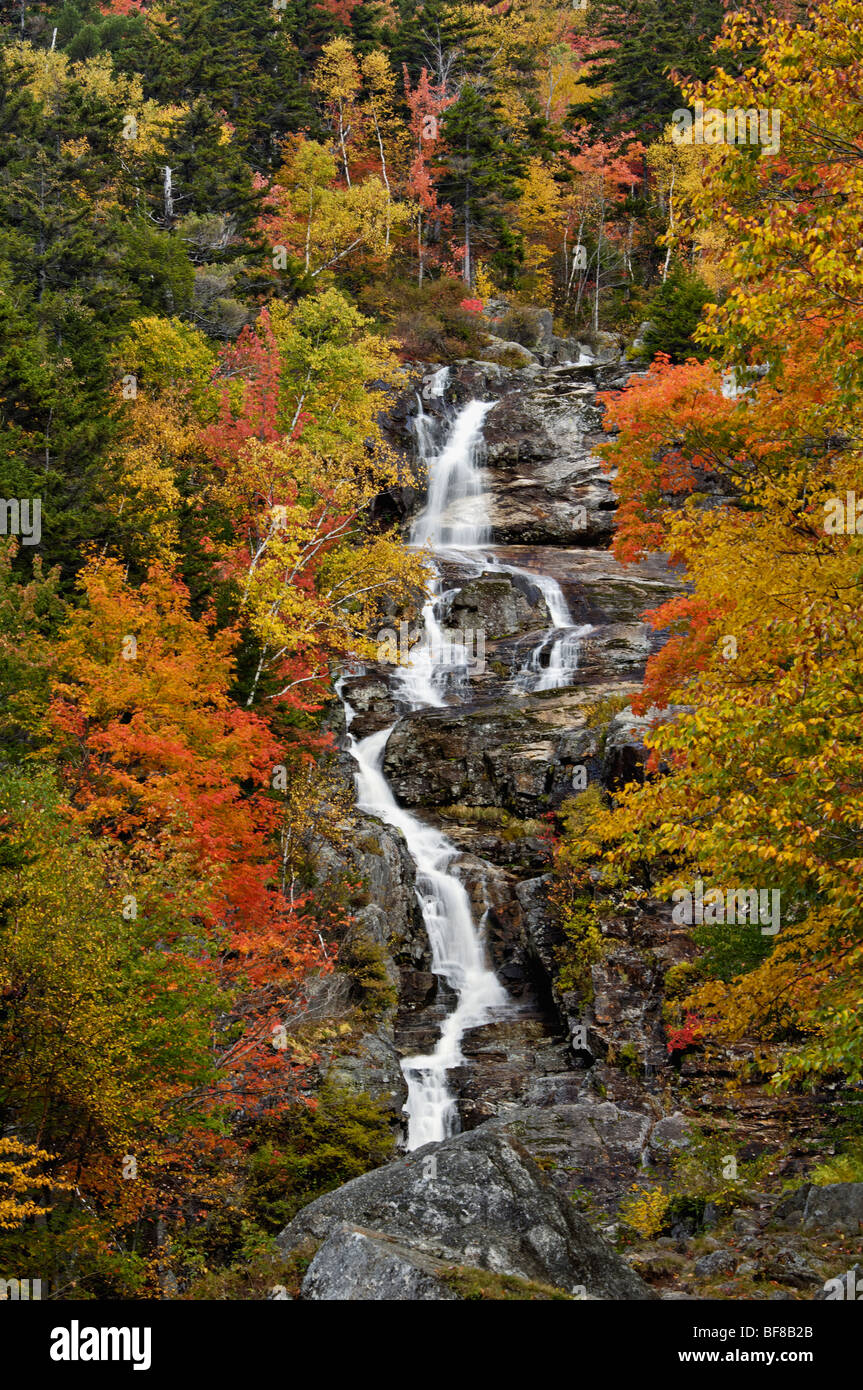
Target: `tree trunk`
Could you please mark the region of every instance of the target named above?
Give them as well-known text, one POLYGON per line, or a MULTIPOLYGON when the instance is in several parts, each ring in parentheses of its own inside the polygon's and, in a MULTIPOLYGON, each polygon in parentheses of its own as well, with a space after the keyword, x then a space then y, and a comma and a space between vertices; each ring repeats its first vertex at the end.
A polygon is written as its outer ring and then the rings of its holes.
POLYGON ((472 287, 471 239, 470 198, 470 186, 468 185, 465 202, 464 224, 465 234, 464 279, 469 288, 472 287))
POLYGON ((599 333, 599 306, 601 271, 601 258, 602 236, 604 224, 604 197, 600 209, 596 258, 596 275, 594 309, 594 332, 599 333))

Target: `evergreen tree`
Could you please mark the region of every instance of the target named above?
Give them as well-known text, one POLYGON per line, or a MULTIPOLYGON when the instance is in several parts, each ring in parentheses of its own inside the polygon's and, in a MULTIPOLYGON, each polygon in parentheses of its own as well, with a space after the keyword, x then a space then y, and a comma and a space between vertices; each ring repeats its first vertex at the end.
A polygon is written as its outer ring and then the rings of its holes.
POLYGON ((688 272, 681 264, 675 264, 671 269, 664 283, 659 287, 650 304, 649 311, 650 328, 644 334, 644 350, 652 357, 658 352, 667 353, 673 362, 682 363, 693 357, 703 361, 705 350, 694 342, 693 335, 705 304, 711 301, 710 291, 699 276, 688 272))
POLYGON ((398 67, 405 63, 412 77, 417 77, 424 66, 429 70, 435 82, 445 79, 449 83, 453 82, 464 60, 464 53, 469 41, 477 35, 480 25, 478 16, 456 0, 425 0, 418 5, 415 0, 397 0, 398 22, 386 35, 393 64, 398 67))
POLYGON ((707 79, 718 62, 710 47, 721 27, 725 9, 722 0, 592 0, 589 22, 592 30, 606 45, 596 55, 590 86, 605 89, 602 96, 574 105, 569 113, 572 123, 587 122, 597 135, 617 135, 632 130, 641 140, 654 140, 670 121, 673 111, 685 105, 682 94, 670 73, 677 72, 685 78, 707 79))
POLYGON ((220 251, 219 258, 234 258, 258 243, 253 229, 260 215, 261 199, 253 184, 253 174, 236 140, 224 138, 223 122, 206 99, 197 99, 172 129, 165 145, 165 161, 171 172, 169 187, 163 186, 162 205, 157 211, 162 225, 170 228, 189 215, 221 214, 230 219, 234 230, 234 240, 220 251))
POLYGON ((117 148, 124 117, 123 101, 107 87, 97 90, 72 76, 58 82, 47 100, 36 100, 27 90, 28 72, 8 50, 0 67, 0 387, 3 431, 0 447, 0 496, 42 498, 42 555, 71 569, 80 559, 81 542, 97 537, 104 522, 100 496, 100 463, 115 431, 111 402, 113 345, 142 307, 162 313, 181 311, 189 301, 192 270, 181 243, 155 228, 147 215, 146 190, 135 188, 132 150, 123 152, 131 167, 126 171, 117 148))
POLYGON ((462 227, 464 238, 464 278, 469 285, 473 282, 477 252, 481 249, 505 280, 511 278, 521 258, 519 237, 509 226, 505 203, 515 195, 515 179, 523 170, 523 160, 517 147, 507 139, 505 125, 493 102, 475 85, 468 83, 463 86, 457 101, 446 110, 443 127, 446 148, 441 158, 443 166, 439 184, 439 201, 451 204, 454 211, 454 225, 462 227))
POLYGON ((315 112, 305 80, 304 64, 292 38, 296 32, 290 1, 283 10, 261 0, 172 0, 164 21, 153 20, 147 67, 148 91, 160 101, 206 102, 214 112, 222 112, 255 169, 266 170, 277 166, 283 135, 315 123, 315 112))
POLYGON ((38 47, 53 48, 76 61, 82 61, 103 52, 111 52, 117 69, 127 74, 142 70, 146 25, 142 14, 134 9, 125 14, 103 11, 97 0, 62 0, 54 4, 35 3, 31 0, 0 0, 0 33, 9 40, 22 39, 31 41, 38 47))

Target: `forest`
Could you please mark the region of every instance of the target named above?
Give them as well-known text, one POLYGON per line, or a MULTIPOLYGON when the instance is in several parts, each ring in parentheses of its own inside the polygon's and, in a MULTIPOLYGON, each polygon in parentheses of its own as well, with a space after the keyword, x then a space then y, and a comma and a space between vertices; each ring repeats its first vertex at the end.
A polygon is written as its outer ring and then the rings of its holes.
MULTIPOLYGON (((594 1192, 584 1155, 569 1164, 565 1201, 629 1263, 598 1297, 636 1297, 629 1270, 660 1291, 679 1278, 671 1236, 704 1262, 704 1209, 736 1225, 754 1187, 774 1209, 802 1184, 854 1187, 851 1226, 794 1281, 767 1264, 746 1284, 716 1258, 698 1297, 807 1297, 859 1256, 863 1208, 863 913, 863 656, 859 639, 863 569, 863 2, 841 0, 2 0, 0 45, 0 1273, 59 1301, 308 1298, 313 1247, 281 1239, 307 1205, 395 1162, 406 1146, 401 1105, 361 1079, 370 1036, 411 1054, 409 1013, 446 1004, 437 962, 357 925, 390 908, 375 874, 399 858, 357 793, 348 742, 396 726, 382 766, 397 800, 499 867, 484 889, 465 880, 499 980, 522 966, 554 1044, 582 1019, 591 1045, 570 1041, 565 1070, 582 1085, 595 1053, 622 1089, 595 1074, 595 1103, 694 1120, 707 1069, 723 1096, 718 1123, 634 1166, 614 1194, 594 1192), (455 580, 411 529, 426 492, 416 456, 416 408, 430 430, 441 371, 441 411, 483 400, 490 471, 498 412, 533 390, 591 389, 579 419, 605 502, 597 534, 563 535, 559 496, 557 520, 490 522, 520 616, 521 632, 600 627, 592 608, 562 624, 547 594, 524 582, 526 548, 563 546, 573 568, 599 554, 620 594, 663 556, 670 576, 623 618, 644 648, 636 679, 593 677, 588 635, 567 679, 505 685, 504 619, 479 613, 493 649, 488 699, 550 720, 563 689, 585 698, 557 720, 584 737, 586 782, 539 794, 478 792, 478 771, 430 794, 432 725, 456 708, 446 689, 424 724, 388 689, 375 724, 352 681, 383 680, 380 633, 421 628, 430 601, 501 577, 493 562, 455 580), (700 905, 684 946, 618 965, 617 943, 697 883, 700 905), (649 999, 647 1034, 602 1034, 607 974, 649 999), (775 931, 727 908, 737 888, 782 901, 775 931), (641 732, 638 754, 602 778, 623 712, 641 732), (739 1094, 774 1108, 763 1132, 731 1134, 739 1094), (542 879, 548 936, 529 936, 522 882, 542 879), (427 786, 411 800, 410 760, 427 786)), ((448 1298, 564 1298, 585 1281, 517 1261, 485 1279, 452 1256, 448 1298)), ((463 1104, 445 1143, 487 1134, 507 1112, 490 1091, 463 1104)), ((575 615, 582 601, 574 568, 555 573, 575 615)), ((474 1017, 451 1070, 469 1065, 480 1029, 474 1017)), ((546 642, 535 669, 567 656, 546 642)), ((491 721, 487 750, 512 746, 491 721)))

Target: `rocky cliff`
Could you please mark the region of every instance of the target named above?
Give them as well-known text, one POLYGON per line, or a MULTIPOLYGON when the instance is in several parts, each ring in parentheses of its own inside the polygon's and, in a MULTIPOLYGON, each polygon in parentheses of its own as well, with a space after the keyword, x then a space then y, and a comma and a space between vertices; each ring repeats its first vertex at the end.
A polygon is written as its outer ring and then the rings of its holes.
MULTIPOLYGON (((485 659, 460 696, 438 708, 410 708, 389 666, 369 666, 343 683, 358 737, 392 726, 382 768, 399 803, 444 832, 459 850, 453 871, 468 890, 489 958, 512 1003, 505 1016, 465 1034, 461 1064, 452 1075, 461 1134, 341 1188, 303 1211, 281 1237, 285 1252, 310 1239, 318 1249, 302 1295, 311 1298, 448 1298, 461 1296, 447 1270, 468 1265, 599 1299, 648 1296, 648 1290, 604 1240, 619 1237, 618 1206, 647 1173, 666 1175, 691 1145, 694 1122, 755 1160, 773 1157, 776 1175, 801 1173, 812 1153, 786 1140, 802 1117, 823 1134, 833 1097, 776 1099, 758 1076, 732 1098, 727 1088, 733 1057, 696 1051, 671 1066, 662 1015, 669 971, 689 961, 695 948, 664 903, 609 911, 602 924, 604 950, 578 991, 561 983, 562 933, 548 904, 549 816, 590 786, 608 791, 640 773, 644 723, 629 708, 649 655, 662 641, 642 616, 681 584, 660 555, 625 569, 609 553, 615 506, 613 484, 594 452, 604 438, 598 391, 624 387, 630 370, 606 351, 601 361, 556 364, 554 352, 516 368, 471 360, 452 369, 444 394, 431 390, 432 368, 420 368, 388 419, 389 438, 405 457, 405 480, 380 505, 408 521, 422 503, 425 481, 416 463, 411 424, 419 401, 432 418, 475 398, 494 402, 484 421, 483 507, 490 520, 495 564, 480 572, 450 556, 442 562, 443 617, 451 626, 484 631, 485 659), (575 623, 584 624, 576 668, 561 688, 518 682, 527 659, 551 624, 541 575, 554 575, 575 623)), ((368 903, 357 913, 357 927, 382 949, 398 1002, 349 1054, 332 1062, 338 1080, 382 1100, 398 1128, 406 1091, 398 1060, 431 1047, 454 1000, 444 981, 432 972, 409 857, 397 831, 369 817, 349 860, 368 885, 368 903)), ((629 1257, 666 1296, 795 1296, 835 1272, 788 1247, 786 1215, 775 1216, 776 1196, 741 1188, 727 1247, 710 1232, 723 1213, 683 1202, 671 1232, 629 1257), (750 1285, 732 1281, 737 1267, 745 1268, 750 1285)))

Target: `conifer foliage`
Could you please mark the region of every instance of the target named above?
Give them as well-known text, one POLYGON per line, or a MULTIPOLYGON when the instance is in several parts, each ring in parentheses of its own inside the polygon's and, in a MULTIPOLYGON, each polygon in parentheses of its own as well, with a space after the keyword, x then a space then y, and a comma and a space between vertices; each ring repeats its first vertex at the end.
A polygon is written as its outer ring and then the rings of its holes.
POLYGON ((333 970, 353 971, 373 1001, 392 993, 382 962, 350 936, 366 888, 347 867, 356 829, 349 782, 333 756, 334 681, 352 663, 375 659, 379 629, 417 617, 428 573, 396 522, 413 479, 384 425, 395 396, 413 391, 412 366, 482 355, 502 321, 534 348, 541 308, 575 345, 609 331, 630 342, 646 320, 636 381, 602 401, 619 505, 614 552, 625 563, 662 550, 686 573, 682 594, 650 615, 668 639, 649 663, 642 708, 675 709, 650 731, 646 779, 560 824, 556 888, 573 934, 584 928, 579 986, 602 948, 595 900, 603 880, 658 896, 693 876, 779 888, 786 915, 775 939, 702 937, 698 979, 669 1045, 674 1056, 705 1036, 777 1046, 776 1085, 863 1077, 860 989, 860 520, 845 505, 860 483, 860 306, 863 301, 862 65, 860 0, 739 6, 711 0, 164 0, 17 0, 0 6, 0 902, 0 1265, 90 1298, 183 1296, 219 1271, 271 1252, 271 1232, 301 1201, 389 1156, 390 1123, 375 1102, 321 1083, 326 1063, 365 1031, 372 1004, 351 1002, 340 1024, 325 1016, 333 970), (675 142, 672 112, 696 104, 782 110, 777 149, 675 142), (39 501, 40 526, 10 534, 19 503, 39 501))

